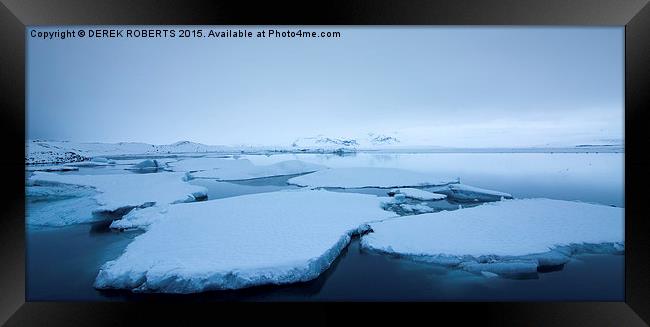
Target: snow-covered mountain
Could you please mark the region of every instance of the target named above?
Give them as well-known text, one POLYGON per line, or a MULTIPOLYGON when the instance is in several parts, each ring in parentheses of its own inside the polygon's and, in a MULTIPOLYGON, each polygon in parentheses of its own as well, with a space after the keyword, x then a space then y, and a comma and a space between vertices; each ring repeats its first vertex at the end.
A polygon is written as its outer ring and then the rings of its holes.
POLYGON ((360 146, 356 139, 332 138, 320 135, 313 137, 309 137, 297 138, 292 144, 293 148, 309 149, 320 148, 335 148, 346 147, 350 148, 360 146))
POLYGON ((336 149, 351 150, 374 149, 397 144, 400 142, 396 137, 373 133, 369 133, 361 137, 352 138, 332 137, 321 135, 298 138, 291 145, 292 149, 297 150, 327 150, 336 149))
POLYGON ((373 146, 388 145, 392 145, 400 143, 400 140, 395 137, 381 134, 369 133, 368 135, 370 144, 375 145, 373 146))

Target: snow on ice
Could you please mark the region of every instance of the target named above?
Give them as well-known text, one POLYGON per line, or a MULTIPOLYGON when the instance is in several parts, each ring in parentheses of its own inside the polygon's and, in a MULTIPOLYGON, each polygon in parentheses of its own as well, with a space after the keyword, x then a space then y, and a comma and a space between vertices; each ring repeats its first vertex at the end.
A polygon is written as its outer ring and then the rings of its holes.
POLYGON ((370 224, 373 232, 362 237, 361 245, 365 249, 407 257, 417 260, 460 267, 466 270, 479 272, 484 271, 500 274, 525 273, 535 272, 539 266, 553 266, 567 263, 571 254, 584 252, 607 253, 618 253, 624 246, 624 209, 615 207, 576 202, 546 199, 521 199, 499 201, 465 209, 410 216, 370 224))
POLYGON ((443 194, 439 194, 419 189, 413 188, 399 188, 391 190, 391 191, 398 194, 402 194, 406 197, 419 200, 425 201, 429 201, 445 199, 447 196, 443 194))
POLYGON ((161 211, 153 208, 137 209, 129 215, 132 225, 148 225, 146 232, 135 239, 119 258, 104 265, 96 278, 95 287, 101 289, 114 288, 145 292, 187 293, 225 289, 236 289, 265 284, 283 284, 311 280, 326 270, 350 240, 352 234, 367 231, 369 222, 389 218, 395 215, 380 208, 380 199, 373 195, 331 192, 323 190, 307 190, 301 189, 248 195, 209 201, 169 206, 161 211))
POLYGON ((161 205, 173 203, 190 202, 207 197, 207 189, 201 186, 191 185, 185 181, 185 173, 128 174, 118 175, 63 175, 45 172, 36 172, 29 178, 30 184, 49 183, 70 184, 94 187, 98 192, 93 198, 101 205, 96 211, 107 211, 111 212, 121 209, 154 205, 155 204, 161 205))

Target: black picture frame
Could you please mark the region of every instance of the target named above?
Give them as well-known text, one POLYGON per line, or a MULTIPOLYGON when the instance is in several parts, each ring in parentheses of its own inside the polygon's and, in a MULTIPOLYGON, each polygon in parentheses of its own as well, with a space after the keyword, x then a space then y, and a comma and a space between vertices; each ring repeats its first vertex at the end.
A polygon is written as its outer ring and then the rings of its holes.
POLYGON ((650 162, 645 156, 650 139, 646 126, 650 93, 650 7, 647 0, 624 1, 620 0, 552 0, 400 1, 374 0, 370 1, 253 3, 238 1, 152 1, 2 0, 0 7, 0 79, 2 84, 0 130, 3 152, 0 156, 0 169, 4 172, 0 224, 0 322, 10 326, 36 325, 93 326, 150 323, 156 319, 168 323, 187 323, 195 319, 207 318, 215 324, 235 317, 241 322, 270 323, 270 319, 310 324, 341 323, 398 320, 405 324, 422 319, 430 323, 449 321, 460 323, 471 321, 486 324, 533 326, 537 325, 642 326, 650 322, 650 267, 648 263, 650 244, 649 211, 644 199, 643 187, 650 184, 648 169, 650 162), (25 32, 28 25, 106 25, 110 24, 159 25, 173 24, 192 25, 500 25, 552 25, 625 26, 625 244, 625 302, 445 303, 421 303, 415 306, 404 303, 349 304, 345 303, 253 304, 214 303, 198 304, 85 302, 25 302, 24 167, 25 137, 25 32))

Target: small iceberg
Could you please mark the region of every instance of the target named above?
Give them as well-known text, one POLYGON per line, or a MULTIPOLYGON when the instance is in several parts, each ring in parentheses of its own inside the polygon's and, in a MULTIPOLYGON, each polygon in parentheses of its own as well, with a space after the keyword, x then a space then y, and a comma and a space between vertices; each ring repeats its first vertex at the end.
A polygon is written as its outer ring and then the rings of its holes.
POLYGON ((487 202, 498 201, 502 199, 512 199, 513 197, 511 194, 492 190, 484 189, 464 184, 457 183, 459 184, 452 184, 428 189, 429 191, 446 195, 448 198, 458 202, 487 202))
POLYGON ((161 167, 157 160, 155 159, 147 159, 145 160, 140 162, 134 165, 133 167, 137 169, 152 169, 150 168, 156 169, 160 167, 161 167))
POLYGON ((153 208, 137 209, 128 215, 129 226, 145 226, 146 232, 135 239, 116 260, 107 262, 101 269, 95 281, 95 287, 99 289, 125 289, 138 292, 191 293, 213 290, 236 289, 267 284, 283 284, 307 281, 317 277, 326 270, 350 241, 351 235, 368 231, 367 223, 391 217, 395 214, 380 209, 380 198, 372 195, 299 189, 295 190, 255 194, 202 202, 172 205, 165 208, 153 208))
POLYGON ((470 208, 404 217, 370 224, 373 232, 362 236, 361 244, 364 249, 411 258, 415 260, 457 267, 477 273, 485 271, 498 274, 525 274, 549 267, 562 265, 569 261, 570 256, 579 253, 620 253, 624 245, 624 209, 615 207, 577 202, 546 199, 519 199, 488 203, 470 208))
POLYGON ((393 188, 419 186, 441 186, 459 182, 458 179, 442 178, 429 174, 394 168, 358 167, 354 168, 337 168, 320 170, 316 172, 288 179, 288 183, 300 186, 315 187, 344 188, 393 188))
POLYGON ((414 188, 400 188, 396 189, 393 189, 390 191, 394 194, 403 194, 405 197, 423 201, 428 201, 441 200, 446 198, 447 196, 443 194, 440 194, 414 188))
POLYGON ((163 170, 165 168, 164 164, 155 159, 148 159, 141 161, 134 165, 125 169, 140 173, 146 173, 157 172, 163 170))
POLYGON ((36 184, 50 183, 57 184, 69 184, 93 187, 98 193, 93 197, 100 205, 96 212, 112 212, 128 210, 137 207, 150 206, 156 204, 161 205, 174 203, 191 202, 207 198, 207 188, 190 184, 185 181, 185 173, 132 174, 92 175, 63 175, 45 172, 35 172, 29 179, 29 183, 36 184))
POLYGON ((401 204, 400 207, 406 212, 416 214, 426 213, 430 213, 435 211, 434 209, 424 204, 401 204))

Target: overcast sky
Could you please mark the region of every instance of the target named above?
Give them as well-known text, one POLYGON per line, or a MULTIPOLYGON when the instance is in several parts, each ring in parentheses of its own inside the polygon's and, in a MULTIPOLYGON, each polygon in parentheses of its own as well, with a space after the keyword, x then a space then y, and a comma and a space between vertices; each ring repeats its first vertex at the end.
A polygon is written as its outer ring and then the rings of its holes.
POLYGON ((138 141, 159 144, 188 140, 209 144, 290 144, 295 138, 322 134, 332 137, 356 137, 371 132, 397 136, 404 144, 479 147, 556 145, 582 143, 600 143, 623 139, 624 91, 624 31, 623 27, 589 28, 499 28, 391 27, 357 28, 327 27, 322 30, 341 31, 343 37, 328 39, 192 39, 170 38, 146 39, 87 39, 44 40, 28 37, 27 98, 27 138, 107 142, 138 141))

